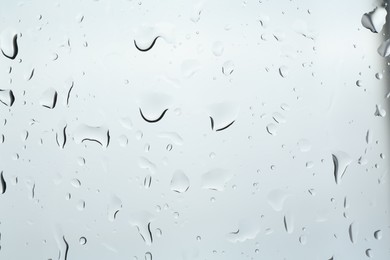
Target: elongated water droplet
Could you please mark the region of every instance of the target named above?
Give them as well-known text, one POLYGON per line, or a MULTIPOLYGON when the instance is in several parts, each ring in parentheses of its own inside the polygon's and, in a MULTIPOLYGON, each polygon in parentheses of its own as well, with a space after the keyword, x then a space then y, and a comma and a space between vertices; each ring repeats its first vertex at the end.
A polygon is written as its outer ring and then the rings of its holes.
POLYGON ((154 220, 154 216, 150 213, 146 211, 141 211, 139 212, 135 212, 131 214, 130 219, 130 223, 131 225, 136 227, 139 234, 142 239, 146 244, 147 245, 151 245, 153 242, 153 238, 151 222, 154 220))
POLYGON ((344 152, 340 151, 335 151, 332 155, 334 167, 334 176, 336 184, 339 184, 346 171, 352 160, 349 156, 349 155, 344 152))
POLYGON ((108 220, 112 222, 113 221, 116 219, 117 215, 117 214, 122 207, 122 202, 119 197, 118 197, 115 195, 111 195, 110 201, 108 207, 107 213, 108 215, 108 220))
POLYGON ((15 100, 15 98, 12 90, 6 89, 4 90, 0 90, 0 102, 7 106, 12 106, 15 100))
POLYGON ((188 190, 190 186, 190 182, 188 177, 187 176, 184 172, 179 170, 174 173, 170 184, 171 190, 179 193, 183 193, 187 191, 188 190))
POLYGON ((364 14, 361 19, 361 22, 364 27, 370 30, 374 33, 377 33, 381 31, 386 21, 386 17, 387 13, 386 9, 383 7, 377 7, 372 11, 364 14))
POLYGON ((4 179, 3 172, 4 171, 1 171, 0 176, 0 193, 3 194, 4 194, 7 188, 7 185, 4 179))
POLYGON ((284 226, 285 229, 287 233, 291 234, 293 232, 294 228, 294 221, 293 216, 289 213, 285 215, 283 220, 284 226))
POLYGON ((358 235, 359 230, 358 227, 357 223, 353 222, 352 222, 349 227, 349 231, 348 229, 350 240, 352 243, 356 243, 358 235))

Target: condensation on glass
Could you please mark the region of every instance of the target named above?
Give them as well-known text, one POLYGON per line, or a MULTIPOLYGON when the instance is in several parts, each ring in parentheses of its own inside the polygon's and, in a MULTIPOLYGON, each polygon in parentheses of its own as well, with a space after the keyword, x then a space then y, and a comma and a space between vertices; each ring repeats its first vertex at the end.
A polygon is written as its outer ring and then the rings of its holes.
POLYGON ((389 71, 390 39, 388 7, 384 1, 320 1, 298 0, 222 1, 135 0, 25 1, 2 0, 0 7, 0 259, 135 259, 143 260, 172 259, 313 259, 317 260, 362 259, 390 259, 389 127, 389 71))

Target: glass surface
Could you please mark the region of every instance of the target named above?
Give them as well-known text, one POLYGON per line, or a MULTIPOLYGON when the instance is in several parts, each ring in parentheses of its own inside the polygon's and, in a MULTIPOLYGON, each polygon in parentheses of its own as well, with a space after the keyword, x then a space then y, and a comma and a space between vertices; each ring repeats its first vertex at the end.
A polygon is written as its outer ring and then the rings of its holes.
POLYGON ((0 8, 0 259, 76 260, 81 259, 185 260, 200 259, 312 259, 316 260, 375 259, 390 259, 389 115, 389 72, 390 36, 388 8, 382 1, 365 0, 325 1, 314 0, 206 1, 137 1, 133 0, 23 1, 1 0, 0 8))

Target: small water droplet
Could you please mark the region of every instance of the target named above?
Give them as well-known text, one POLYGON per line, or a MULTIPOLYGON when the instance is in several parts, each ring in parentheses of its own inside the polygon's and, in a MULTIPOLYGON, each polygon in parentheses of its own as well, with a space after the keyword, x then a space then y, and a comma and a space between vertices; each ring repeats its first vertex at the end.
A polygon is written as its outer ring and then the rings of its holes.
POLYGON ((381 80, 383 78, 383 74, 381 73, 376 73, 375 76, 378 80, 381 80))
POLYGON ((377 50, 378 54, 382 56, 383 57, 387 57, 390 53, 390 39, 388 39, 381 43, 381 44, 378 48, 377 50))
POLYGON ((363 84, 362 80, 358 80, 357 79, 356 84, 358 87, 362 87, 363 85, 363 84))
POLYGON ((81 184, 80 180, 79 180, 75 178, 75 179, 72 180, 71 183, 73 187, 78 188, 82 185, 81 184))
POLYGON ((80 237, 79 242, 80 245, 85 245, 87 243, 87 239, 84 237, 80 237))
POLYGON ((201 236, 197 236, 196 239, 197 241, 201 241, 201 236))
POLYGON ((227 76, 231 75, 234 71, 235 66, 234 65, 233 61, 229 60, 225 62, 222 67, 222 73, 226 76, 227 76))
POLYGON ((307 242, 307 237, 305 235, 301 235, 299 238, 299 242, 303 245, 305 245, 307 242))
POLYGON ((377 104, 376 107, 376 109, 374 115, 378 117, 385 117, 386 115, 386 110, 382 108, 381 107, 381 106, 377 104))

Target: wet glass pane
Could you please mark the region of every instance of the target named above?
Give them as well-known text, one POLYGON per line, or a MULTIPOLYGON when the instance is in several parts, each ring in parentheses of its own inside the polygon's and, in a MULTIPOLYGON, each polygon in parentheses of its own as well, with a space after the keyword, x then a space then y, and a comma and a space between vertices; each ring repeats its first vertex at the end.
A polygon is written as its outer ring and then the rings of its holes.
POLYGON ((204 259, 311 259, 315 260, 364 259, 390 259, 389 115, 389 87, 390 23, 389 8, 385 2, 375 0, 343 1, 281 0, 233 1, 211 0, 179 1, 135 0, 23 1, 1 0, 0 8, 0 259, 40 259, 45 260, 112 259, 117 260, 204 259))

